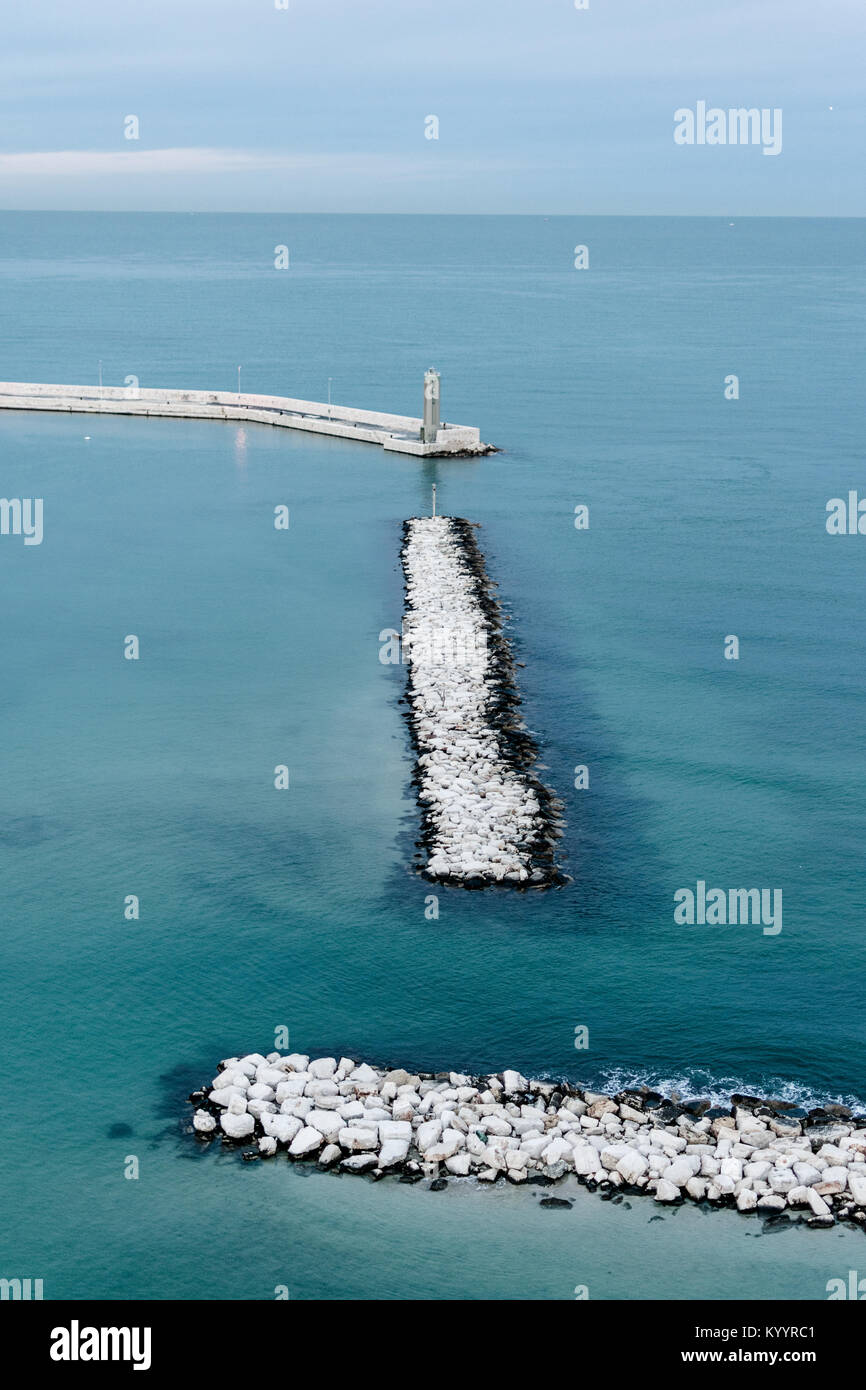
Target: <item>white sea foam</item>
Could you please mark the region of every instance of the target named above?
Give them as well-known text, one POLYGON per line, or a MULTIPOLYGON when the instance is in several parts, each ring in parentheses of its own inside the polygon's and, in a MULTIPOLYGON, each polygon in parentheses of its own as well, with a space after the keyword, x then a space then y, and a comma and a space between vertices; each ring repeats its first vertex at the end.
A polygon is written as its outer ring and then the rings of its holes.
POLYGON ((807 1110, 829 1104, 845 1105, 855 1110, 866 1108, 866 1101, 852 1092, 820 1092, 803 1083, 769 1074, 748 1078, 732 1075, 719 1075, 705 1068, 696 1067, 675 1071, 613 1068, 599 1072, 597 1088, 607 1094, 646 1087, 668 1097, 676 1095, 685 1100, 699 1098, 710 1100, 713 1105, 729 1107, 732 1094, 765 1097, 807 1110))

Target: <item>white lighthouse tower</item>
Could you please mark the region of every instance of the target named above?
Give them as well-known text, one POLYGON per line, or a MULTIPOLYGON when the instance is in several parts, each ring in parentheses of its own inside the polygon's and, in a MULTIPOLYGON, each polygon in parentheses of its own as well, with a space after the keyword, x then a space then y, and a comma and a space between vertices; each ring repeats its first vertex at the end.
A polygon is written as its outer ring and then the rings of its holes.
POLYGON ((425 373, 424 382, 424 396, 423 419, 421 431, 421 442, 426 443, 435 443, 440 426, 440 376, 438 370, 430 369, 425 373))

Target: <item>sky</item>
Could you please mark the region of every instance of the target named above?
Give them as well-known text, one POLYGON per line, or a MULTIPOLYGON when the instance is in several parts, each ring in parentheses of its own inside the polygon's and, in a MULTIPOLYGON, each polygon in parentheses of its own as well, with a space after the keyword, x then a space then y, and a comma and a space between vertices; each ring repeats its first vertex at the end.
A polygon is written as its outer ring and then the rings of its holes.
POLYGON ((40 4, 7 2, 0 53, 0 208, 82 210, 844 216, 866 216, 866 0, 576 0, 491 0, 40 0, 40 4), (675 111, 696 110, 700 101, 723 111, 743 107, 781 111, 781 151, 765 156, 762 145, 675 143, 675 111))

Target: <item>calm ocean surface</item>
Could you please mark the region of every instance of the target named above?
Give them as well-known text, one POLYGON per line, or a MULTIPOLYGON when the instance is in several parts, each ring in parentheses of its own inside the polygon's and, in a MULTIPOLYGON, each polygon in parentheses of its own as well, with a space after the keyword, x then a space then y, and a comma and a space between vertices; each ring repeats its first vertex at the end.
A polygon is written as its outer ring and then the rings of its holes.
POLYGON ((436 1069, 519 1069, 603 1086, 638 1079, 697 1095, 747 1088, 803 1101, 866 1099, 864 539, 825 534, 825 502, 862 485, 866 223, 856 221, 0 214, 0 379, 83 382, 123 385, 237 388, 298 396, 348 404, 419 414, 423 369, 442 370, 444 418, 474 425, 504 452, 479 460, 417 462, 376 448, 251 425, 0 413, 3 495, 45 498, 44 544, 0 537, 2 970, 0 980, 5 1069, 2 1276, 43 1278, 46 1298, 266 1298, 285 1283, 294 1298, 570 1299, 580 1283, 596 1298, 825 1298, 824 1285, 864 1259, 859 1232, 793 1230, 771 1238, 739 1215, 605 1203, 581 1190, 571 1211, 540 1209, 538 1189, 428 1191, 204 1154, 181 1131, 185 1095, 236 1050, 272 1049, 275 1027, 289 1027, 292 1047, 436 1069), (442 511, 473 519, 512 621, 527 719, 566 811, 566 888, 545 894, 439 892, 439 920, 424 919, 425 884, 408 870, 417 826, 399 668, 380 665, 378 633, 401 620, 400 522, 427 508, 434 480, 442 511), (696 882, 783 890, 784 928, 675 926, 673 892, 696 882), (141 661, 123 660, 125 634, 140 636, 141 661), (291 791, 272 788, 277 763, 291 767, 291 791), (140 896, 141 921, 124 921, 124 896, 140 896), (740 662, 723 660, 725 635, 740 636, 740 662), (590 246, 591 270, 572 268, 576 243, 590 246), (290 532, 272 529, 278 503, 291 507, 290 532), (590 505, 590 530, 574 530, 575 504, 590 505), (573 789, 575 765, 590 766, 590 790, 573 789), (740 400, 723 399, 726 374, 740 376, 740 400), (277 245, 290 246, 291 269, 273 269, 277 245), (139 1157, 140 1180, 123 1179, 126 1156, 139 1157), (589 1052, 572 1045, 579 1024, 589 1027, 589 1052))

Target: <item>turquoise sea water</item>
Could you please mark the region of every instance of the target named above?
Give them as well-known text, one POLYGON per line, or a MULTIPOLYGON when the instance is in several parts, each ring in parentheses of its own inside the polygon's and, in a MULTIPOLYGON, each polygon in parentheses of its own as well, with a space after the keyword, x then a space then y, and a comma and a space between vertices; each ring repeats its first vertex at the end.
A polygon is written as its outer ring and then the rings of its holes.
POLYGON ((340 440, 216 423, 0 413, 3 495, 45 498, 44 544, 0 536, 2 953, 4 1276, 44 1278, 46 1297, 269 1298, 280 1283, 296 1298, 569 1298, 580 1283, 596 1298, 817 1298, 864 1255, 859 1232, 794 1230, 771 1238, 738 1215, 607 1203, 580 1191, 571 1212, 540 1209, 538 1190, 482 1191, 452 1182, 443 1194, 202 1154, 181 1129, 187 1092, 236 1050, 270 1049, 281 1025, 295 1047, 434 1069, 519 1069, 603 1086, 643 1080, 699 1095, 746 1088, 802 1100, 866 1099, 864 1006, 864 538, 827 536, 824 504, 861 483, 865 223, 845 221, 0 214, 0 379, 72 382, 104 382, 236 389, 292 394, 342 403, 418 414, 424 368, 442 370, 444 417, 477 426, 504 451, 477 461, 418 461, 340 440), (401 619, 400 522, 427 508, 434 480, 442 510, 474 519, 518 649, 527 719, 566 811, 566 888, 545 894, 439 892, 439 920, 425 919, 426 884, 409 871, 418 826, 399 668, 380 665, 378 633, 401 619), (696 883, 783 890, 784 930, 675 926, 672 894, 696 883), (141 897, 141 921, 124 921, 125 895, 141 897), (292 509, 288 534, 271 525, 278 503, 292 509), (122 659, 128 633, 141 638, 141 661, 122 659), (274 791, 273 768, 290 766, 291 790, 274 791), (575 244, 589 244, 591 269, 573 269, 575 244), (574 530, 575 504, 590 505, 590 530, 574 530), (740 661, 723 660, 726 635, 740 636, 740 661), (590 790, 573 789, 575 765, 590 766, 590 790), (291 269, 272 268, 278 244, 290 246, 291 269), (740 400, 724 400, 727 374, 740 376, 740 400), (579 1024, 589 1027, 589 1051, 572 1046, 579 1024), (139 1158, 139 1180, 123 1178, 126 1156, 139 1158))

